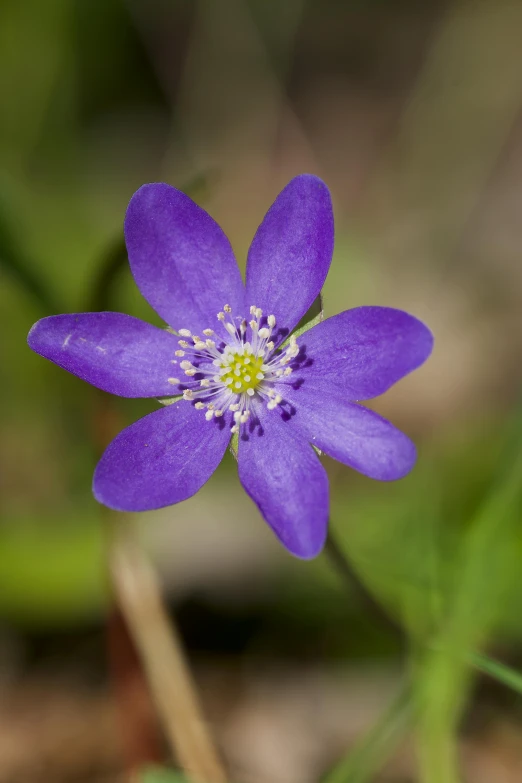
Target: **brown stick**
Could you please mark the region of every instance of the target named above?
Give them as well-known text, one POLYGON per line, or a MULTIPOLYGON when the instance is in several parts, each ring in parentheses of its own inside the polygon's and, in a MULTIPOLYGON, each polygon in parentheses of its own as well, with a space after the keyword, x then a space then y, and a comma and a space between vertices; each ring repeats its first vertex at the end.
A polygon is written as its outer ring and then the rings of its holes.
POLYGON ((206 727, 196 695, 195 687, 184 657, 179 640, 162 603, 161 590, 155 573, 137 546, 122 533, 117 533, 114 539, 110 554, 110 570, 117 600, 142 661, 158 711, 169 743, 175 748, 177 757, 181 765, 194 781, 201 783, 226 783, 226 775, 206 727))

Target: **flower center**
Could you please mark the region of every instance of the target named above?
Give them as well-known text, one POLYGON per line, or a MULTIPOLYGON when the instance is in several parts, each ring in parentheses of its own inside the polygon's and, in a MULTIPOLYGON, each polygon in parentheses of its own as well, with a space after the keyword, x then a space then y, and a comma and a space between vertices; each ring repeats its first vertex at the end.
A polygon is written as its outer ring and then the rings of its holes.
POLYGON ((264 378, 262 371, 264 356, 256 356, 245 346, 243 354, 233 349, 225 352, 220 367, 221 382, 228 386, 231 392, 238 394, 248 393, 248 390, 255 390, 264 378))
POLYGON ((240 426, 249 420, 256 397, 266 402, 268 409, 272 410, 283 401, 281 387, 293 371, 290 364, 299 352, 295 338, 291 337, 288 345, 282 349, 278 349, 271 338, 276 322, 275 315, 270 315, 264 320, 262 310, 254 306, 250 308, 251 320, 247 322, 245 318, 233 318, 229 304, 217 316, 229 335, 224 340, 218 337, 211 328, 203 330, 204 338, 193 334, 187 329, 180 329, 180 349, 175 352, 176 356, 184 359, 178 363, 188 380, 183 385, 179 378, 168 378, 173 387, 182 385, 184 400, 193 401, 197 410, 205 410, 206 420, 223 416, 228 409, 233 415, 232 432, 238 432, 240 426))

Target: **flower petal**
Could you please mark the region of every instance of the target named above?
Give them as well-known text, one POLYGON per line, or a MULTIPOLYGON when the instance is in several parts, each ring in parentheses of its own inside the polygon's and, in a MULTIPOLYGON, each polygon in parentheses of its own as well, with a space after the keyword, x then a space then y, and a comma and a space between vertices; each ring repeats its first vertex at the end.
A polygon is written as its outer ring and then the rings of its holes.
POLYGON ((309 445, 281 415, 280 411, 269 411, 260 405, 259 426, 252 427, 240 436, 238 454, 239 477, 244 488, 260 509, 262 515, 285 547, 295 556, 306 559, 315 557, 323 547, 327 530, 329 499, 327 475, 317 456, 309 445))
POLYGON ((259 227, 249 250, 246 277, 246 303, 262 309, 265 315, 274 314, 276 318, 276 327, 286 330, 280 337, 286 336, 306 312, 320 292, 328 272, 333 252, 334 232, 333 215, 330 194, 325 184, 315 176, 304 174, 293 179, 278 196, 259 227))
POLYGON ((338 387, 349 400, 366 400, 382 394, 401 378, 421 365, 430 355, 433 345, 433 335, 422 322, 405 312, 392 308, 367 306, 349 310, 325 320, 308 331, 298 341, 301 351, 302 365, 301 374, 307 379, 307 383, 327 393, 332 384, 338 387))
POLYGON ((244 286, 228 239, 212 217, 182 192, 164 183, 143 185, 131 198, 125 218, 125 236, 131 269, 141 293, 164 320, 177 330, 186 328, 200 335, 204 328, 221 328, 215 317, 225 304, 231 305, 234 315, 244 315, 244 286))
POLYGON ((178 390, 168 379, 174 377, 183 378, 174 353, 178 347, 176 337, 165 330, 160 329, 131 316, 113 312, 56 315, 45 318, 35 323, 28 335, 28 345, 37 353, 84 380, 105 391, 124 397, 146 397, 174 395, 178 390))
POLYGON ((181 401, 149 414, 126 428, 109 444, 96 468, 93 483, 93 492, 98 501, 111 508, 122 511, 141 511, 157 509, 177 503, 194 495, 210 477, 220 463, 230 439, 230 426, 223 419, 206 421, 205 416, 190 403, 181 401))
POLYGON ((389 422, 374 412, 354 403, 346 402, 342 393, 333 387, 328 394, 319 393, 306 382, 297 388, 289 385, 281 385, 280 390, 286 402, 286 410, 292 424, 315 446, 337 460, 374 479, 386 481, 402 478, 412 469, 416 459, 416 450, 412 441, 389 422))

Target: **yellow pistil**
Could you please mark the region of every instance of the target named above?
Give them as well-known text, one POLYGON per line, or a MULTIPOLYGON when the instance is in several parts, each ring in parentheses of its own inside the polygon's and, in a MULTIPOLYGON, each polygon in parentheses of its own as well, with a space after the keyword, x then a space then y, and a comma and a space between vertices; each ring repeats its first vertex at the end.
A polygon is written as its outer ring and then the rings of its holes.
POLYGON ((238 394, 253 392, 263 379, 264 375, 261 369, 263 364, 263 357, 256 357, 251 354, 242 355, 237 353, 234 355, 229 355, 226 361, 221 364, 221 369, 228 370, 221 375, 221 380, 233 393, 238 394))

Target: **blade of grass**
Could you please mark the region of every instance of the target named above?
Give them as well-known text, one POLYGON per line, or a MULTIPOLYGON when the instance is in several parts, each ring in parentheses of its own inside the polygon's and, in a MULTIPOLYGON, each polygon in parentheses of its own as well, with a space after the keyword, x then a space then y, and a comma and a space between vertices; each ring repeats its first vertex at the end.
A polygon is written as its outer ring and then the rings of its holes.
POLYGON ((405 735, 411 719, 411 690, 409 686, 404 686, 377 722, 341 763, 336 767, 324 778, 323 783, 368 783, 391 755, 405 735))
POLYGON ((522 674, 504 664, 494 660, 483 654, 475 652, 472 652, 467 654, 467 659, 471 666, 483 673, 488 675, 499 682, 522 695, 522 674))
POLYGON ((419 739, 419 757, 422 783, 453 783, 460 780, 456 739, 458 726, 468 693, 472 677, 467 658, 469 650, 482 646, 495 621, 504 591, 508 588, 512 570, 518 567, 514 542, 517 535, 520 516, 518 511, 522 502, 522 448, 522 410, 517 410, 512 423, 504 458, 500 462, 497 478, 464 539, 460 556, 457 560, 451 609, 432 647, 419 665, 417 687, 419 739))

